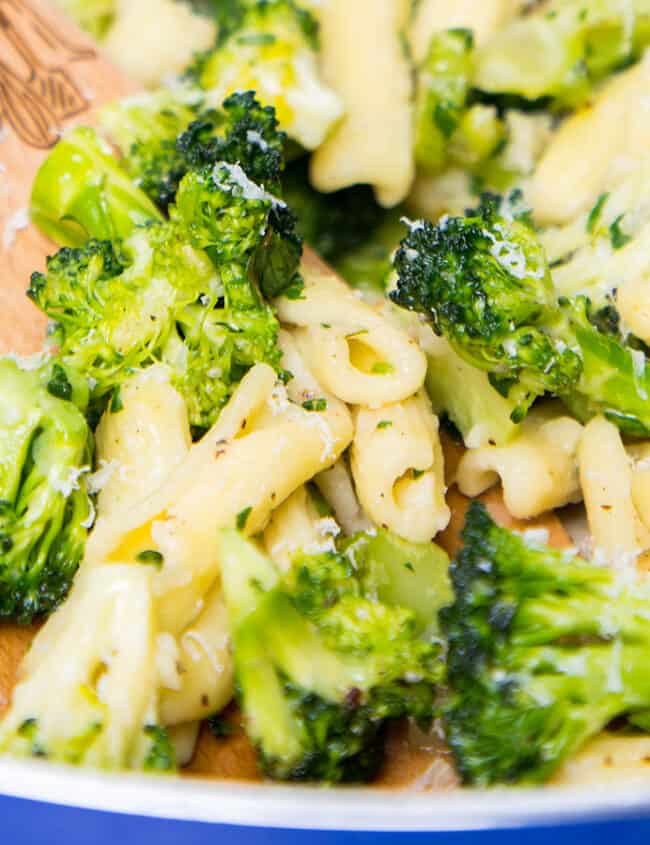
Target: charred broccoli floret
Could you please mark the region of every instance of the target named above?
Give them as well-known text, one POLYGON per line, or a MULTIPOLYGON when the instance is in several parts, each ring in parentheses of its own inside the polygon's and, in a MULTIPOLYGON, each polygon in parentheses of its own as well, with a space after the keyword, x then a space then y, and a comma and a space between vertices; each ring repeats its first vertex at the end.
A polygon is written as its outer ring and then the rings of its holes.
POLYGON ((46 363, 36 370, 24 370, 11 358, 0 360, 0 506, 0 618, 29 623, 34 616, 49 614, 65 599, 83 554, 87 534, 92 522, 92 512, 83 475, 91 469, 93 447, 91 435, 83 415, 69 399, 73 397, 73 386, 61 365, 46 363))
POLYGON ((441 611, 441 624, 448 641, 447 672, 452 695, 445 709, 446 734, 464 781, 477 785, 546 780, 564 759, 616 717, 649 709, 650 687, 645 669, 650 624, 647 613, 649 595, 647 585, 631 583, 620 572, 591 564, 564 552, 544 547, 523 536, 496 526, 481 503, 473 502, 468 512, 463 535, 464 547, 450 567, 455 603, 441 611))
POLYGON ((231 621, 238 688, 250 738, 258 749, 261 768, 271 777, 281 779, 341 781, 366 781, 375 773, 382 759, 382 733, 387 720, 409 715, 423 722, 431 719, 434 686, 442 674, 437 647, 418 636, 419 627, 415 613, 406 607, 385 603, 364 589, 348 557, 334 553, 297 556, 289 573, 283 578, 269 560, 235 531, 227 531, 222 537, 222 567, 225 595, 231 621))

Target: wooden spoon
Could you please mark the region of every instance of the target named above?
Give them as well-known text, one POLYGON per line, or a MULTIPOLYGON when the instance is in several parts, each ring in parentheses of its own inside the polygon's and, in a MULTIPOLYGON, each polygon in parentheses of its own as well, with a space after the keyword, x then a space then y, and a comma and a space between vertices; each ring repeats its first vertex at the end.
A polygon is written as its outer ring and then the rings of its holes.
MULTIPOLYGON (((38 167, 68 124, 93 122, 93 109, 137 89, 103 58, 92 41, 44 0, 0 0, 0 183, 0 353, 32 354, 42 348, 46 320, 25 295, 31 271, 42 269, 46 255, 56 249, 28 220, 32 180, 38 167)), ((234 731, 227 739, 216 739, 204 727, 193 762, 186 771, 196 776, 250 780, 259 778, 253 752, 243 732, 238 712, 232 707, 228 717, 234 731)), ((447 761, 446 787, 456 783, 443 748, 437 756, 413 746, 404 728, 397 727, 390 735, 388 760, 378 784, 393 787, 411 783, 432 767, 432 761, 447 761)), ((8 705, 19 666, 36 629, 0 624, 0 716, 8 705)), ((452 554, 457 548, 467 500, 454 490, 450 492, 453 515, 451 525, 440 539, 452 554)), ((499 491, 491 491, 484 498, 494 516, 504 524, 525 527, 508 515, 499 491)), ((535 527, 548 527, 555 545, 569 545, 569 540, 555 516, 549 515, 535 522, 535 527)), ((447 463, 451 466, 457 461, 457 450, 446 442, 447 463)), ((306 249, 305 262, 320 263, 318 256, 306 249)))

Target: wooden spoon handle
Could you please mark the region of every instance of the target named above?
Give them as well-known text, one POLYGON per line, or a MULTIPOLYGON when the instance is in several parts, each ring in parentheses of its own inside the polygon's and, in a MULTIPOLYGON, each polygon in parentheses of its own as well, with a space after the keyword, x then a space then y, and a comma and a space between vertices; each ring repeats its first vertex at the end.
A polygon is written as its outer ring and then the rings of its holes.
POLYGON ((135 90, 134 86, 98 53, 92 41, 44 0, 0 0, 0 353, 11 351, 26 355, 39 349, 43 342, 45 319, 30 303, 25 294, 31 272, 43 266, 45 256, 54 248, 29 222, 28 214, 32 181, 38 167, 65 127, 74 122, 92 122, 92 109, 135 90))

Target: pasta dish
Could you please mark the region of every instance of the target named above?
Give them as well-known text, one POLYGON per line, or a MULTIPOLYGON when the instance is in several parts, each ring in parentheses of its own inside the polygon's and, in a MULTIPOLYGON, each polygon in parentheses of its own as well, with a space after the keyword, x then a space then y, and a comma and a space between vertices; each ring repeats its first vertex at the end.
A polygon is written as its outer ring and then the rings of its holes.
POLYGON ((28 218, 53 242, 48 262, 24 281, 30 301, 49 321, 41 352, 0 357, 0 641, 19 642, 0 724, 1 753, 98 768, 253 779, 447 788, 532 783, 578 783, 645 773, 650 759, 650 161, 650 4, 644 0, 191 0, 56 0, 143 91, 98 109, 95 123, 66 129, 35 175, 28 218))

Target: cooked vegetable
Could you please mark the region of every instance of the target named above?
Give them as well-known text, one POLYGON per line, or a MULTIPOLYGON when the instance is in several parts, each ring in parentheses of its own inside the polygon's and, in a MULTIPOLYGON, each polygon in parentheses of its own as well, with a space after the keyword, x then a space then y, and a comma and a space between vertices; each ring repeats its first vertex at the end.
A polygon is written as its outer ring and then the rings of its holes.
POLYGON ((100 40, 106 33, 114 18, 116 10, 116 0, 55 0, 56 4, 80 26, 95 38, 100 40))
POLYGON ((24 370, 11 358, 0 359, 0 563, 0 619, 12 619, 26 624, 36 616, 51 613, 65 599, 82 556, 88 529, 92 522, 92 513, 83 474, 90 470, 93 448, 91 435, 83 416, 70 400, 74 395, 83 404, 63 367, 46 363, 38 370, 24 370))
POLYGON ((254 90, 262 103, 275 108, 281 126, 291 138, 307 149, 313 149, 320 145, 330 130, 342 114, 342 105, 337 95, 321 81, 317 64, 317 23, 312 14, 292 0, 233 0, 218 11, 219 35, 216 47, 200 55, 188 71, 188 79, 204 90, 209 106, 219 105, 228 95, 240 91, 254 90))
POLYGON ((490 383, 488 373, 472 365, 459 355, 445 338, 433 336, 428 338, 425 348, 428 361, 426 388, 431 401, 433 410, 437 415, 445 417, 454 425, 468 448, 475 448, 492 444, 502 446, 518 432, 518 426, 511 418, 516 409, 516 402, 503 395, 490 383))
POLYGON ((133 184, 112 153, 111 149, 91 128, 79 127, 67 133, 52 150, 38 171, 32 189, 32 220, 49 237, 59 243, 70 246, 80 246, 89 238, 113 239, 126 236, 138 225, 161 218, 160 213, 144 193, 133 184))
MULTIPOLYGON (((224 533, 222 541, 222 568, 226 600, 231 621, 238 688, 249 735, 258 749, 261 768, 270 776, 279 779, 342 781, 366 781, 376 772, 383 755, 382 733, 387 720, 409 715, 424 723, 431 718, 434 686, 442 674, 437 648, 418 636, 417 614, 403 607, 385 603, 365 591, 347 557, 333 553, 296 556, 289 574, 282 579, 272 563, 252 544, 233 531, 224 533)), ((393 595, 403 601, 406 593, 393 587, 393 595)))
POLYGON ((455 348, 469 363, 486 370, 503 385, 503 393, 517 399, 516 416, 522 416, 535 398, 547 391, 555 393, 569 389, 577 382, 581 367, 580 357, 563 343, 556 342, 545 329, 559 315, 545 256, 525 215, 509 205, 503 209, 498 199, 488 196, 476 212, 464 218, 444 218, 438 226, 425 222, 414 223, 396 255, 395 264, 399 277, 398 288, 390 295, 397 304, 426 313, 438 334, 444 334, 455 348))
POLYGON ((596 83, 614 71, 638 59, 650 40, 650 13, 644 0, 625 2, 618 0, 553 0, 542 4, 524 17, 515 18, 477 51, 474 86, 493 95, 515 95, 532 101, 549 100, 557 108, 576 107, 592 94, 596 83))
POLYGON ((471 503, 463 534, 464 546, 450 568, 455 595, 455 603, 441 612, 441 624, 448 641, 448 679, 453 692, 445 710, 446 733, 464 781, 477 785, 546 780, 560 764, 615 717, 649 709, 650 685, 645 667, 650 631, 647 610, 649 595, 647 585, 635 583, 616 570, 593 565, 497 526, 480 503, 471 503))
POLYGON ((165 212, 174 200, 180 181, 190 168, 224 161, 241 166, 249 178, 273 192, 280 192, 279 178, 284 165, 283 155, 286 135, 279 131, 274 109, 260 106, 253 92, 234 94, 225 100, 220 110, 206 110, 193 92, 181 87, 115 102, 102 110, 102 124, 122 152, 124 165, 134 182, 165 212))
POLYGON ((456 351, 469 363, 488 372, 493 385, 516 404, 512 419, 519 422, 535 399, 546 392, 561 397, 582 421, 601 412, 627 433, 639 436, 650 433, 650 415, 646 399, 650 376, 643 353, 628 346, 613 335, 598 331, 596 315, 587 298, 556 298, 546 258, 525 210, 519 209, 517 193, 504 201, 489 194, 479 208, 465 217, 443 218, 437 227, 427 221, 414 223, 396 255, 395 264, 399 277, 397 289, 390 295, 397 304, 426 314, 437 333, 444 335, 456 351))

